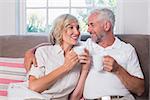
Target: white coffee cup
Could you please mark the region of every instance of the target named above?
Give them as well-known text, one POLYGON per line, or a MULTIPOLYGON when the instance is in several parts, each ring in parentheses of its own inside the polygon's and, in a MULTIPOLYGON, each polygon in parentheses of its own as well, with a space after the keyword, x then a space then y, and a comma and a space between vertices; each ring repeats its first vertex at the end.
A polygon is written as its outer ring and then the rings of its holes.
POLYGON ((83 46, 76 46, 73 48, 75 52, 77 55, 81 55, 84 51, 85 47, 83 46))
POLYGON ((93 65, 92 63, 93 66, 92 67, 98 71, 102 71, 103 69, 103 56, 98 54, 96 56, 96 54, 92 56, 93 62, 92 61, 93 65))

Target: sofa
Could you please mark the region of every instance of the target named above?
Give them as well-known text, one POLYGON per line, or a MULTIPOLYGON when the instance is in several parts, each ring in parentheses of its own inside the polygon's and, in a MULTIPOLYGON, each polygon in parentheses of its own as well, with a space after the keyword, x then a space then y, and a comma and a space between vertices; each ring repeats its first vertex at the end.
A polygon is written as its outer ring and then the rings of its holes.
MULTIPOLYGON (((3 61, 8 58, 14 59, 18 58, 22 58, 23 59, 25 51, 26 51, 31 48, 35 46, 40 43, 47 42, 48 40, 47 36, 34 36, 24 35, 26 36, 18 35, 9 35, 5 36, 0 36, 0 60, 3 59, 3 61)), ((115 35, 119 38, 124 41, 128 43, 131 43, 135 48, 137 52, 138 56, 145 79, 145 91, 143 95, 141 96, 136 96, 135 94, 136 100, 149 100, 150 96, 150 91, 149 93, 150 88, 149 83, 149 76, 150 58, 150 35, 146 35, 126 34, 122 34, 120 35, 115 35)), ((88 37, 89 39, 89 35, 82 35, 81 38, 82 41, 85 41, 88 37)), ((7 96, 5 95, 0 95, 0 100, 3 100, 4 96, 7 96)), ((3 84, 2 86, 0 85, 0 92, 3 87, 3 84)), ((0 70, 3 70, 0 64, 0 70)), ((22 65, 23 67, 23 60, 21 60, 22 65)), ((0 75, 1 75, 3 71, 0 71, 0 75)), ((6 84, 10 83, 8 82, 4 83, 6 84)), ((10 72, 11 73, 6 73, 8 74, 12 73, 10 72)), ((2 81, 0 80, 1 81, 0 84, 1 84, 2 81)), ((24 72, 25 74, 25 69, 24 72)), ((6 97, 5 99, 7 100, 6 97)), ((0 78, 1 79, 1 76, 0 78)))

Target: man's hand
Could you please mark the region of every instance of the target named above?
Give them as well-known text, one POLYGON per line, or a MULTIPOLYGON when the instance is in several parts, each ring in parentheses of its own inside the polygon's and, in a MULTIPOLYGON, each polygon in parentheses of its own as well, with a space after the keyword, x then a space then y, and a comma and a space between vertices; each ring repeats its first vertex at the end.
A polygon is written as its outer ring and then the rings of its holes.
POLYGON ((32 49, 28 50, 25 54, 24 61, 24 65, 27 72, 30 70, 32 64, 35 66, 37 66, 36 58, 35 57, 34 51, 35 50, 32 49))
POLYGON ((25 54, 24 61, 24 65, 27 72, 30 70, 32 64, 35 66, 37 66, 36 57, 35 59, 35 54, 34 54, 37 48, 48 45, 52 45, 52 44, 48 42, 49 43, 42 43, 38 45, 33 48, 28 50, 25 54))
POLYGON ((113 57, 109 56, 104 56, 103 60, 103 64, 104 68, 102 68, 106 71, 112 72, 116 72, 117 70, 120 66, 113 57))
POLYGON ((143 94, 144 90, 144 79, 139 78, 130 74, 122 67, 120 67, 122 66, 118 64, 115 59, 109 56, 104 56, 103 62, 104 66, 104 69, 105 71, 114 72, 118 77, 127 89, 137 95, 140 96, 143 94))

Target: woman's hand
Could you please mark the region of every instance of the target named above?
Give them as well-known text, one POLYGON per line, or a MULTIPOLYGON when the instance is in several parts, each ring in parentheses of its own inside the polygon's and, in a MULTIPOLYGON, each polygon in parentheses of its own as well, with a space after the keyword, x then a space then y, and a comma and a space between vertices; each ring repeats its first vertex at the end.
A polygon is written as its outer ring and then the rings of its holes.
POLYGON ((78 57, 80 61, 79 62, 81 63, 82 67, 81 73, 78 83, 76 87, 70 96, 70 99, 68 100, 81 100, 83 92, 85 81, 87 76, 90 69, 91 63, 91 56, 89 55, 89 51, 86 49, 84 49, 84 53, 81 53, 83 54, 78 57))
POLYGON ((91 62, 91 57, 88 50, 85 48, 83 53, 81 54, 83 55, 79 55, 79 60, 82 65, 82 71, 89 71, 90 70, 91 62))
POLYGON ((65 56, 64 67, 65 67, 69 70, 68 71, 72 70, 79 61, 78 56, 72 49, 70 52, 69 50, 68 54, 67 52, 65 56))

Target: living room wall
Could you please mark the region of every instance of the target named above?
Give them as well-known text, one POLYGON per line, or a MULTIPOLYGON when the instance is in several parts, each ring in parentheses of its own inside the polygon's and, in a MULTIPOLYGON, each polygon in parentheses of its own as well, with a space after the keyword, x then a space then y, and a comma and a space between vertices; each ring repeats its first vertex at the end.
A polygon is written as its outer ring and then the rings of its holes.
MULTIPOLYGON (((118 0, 119 10, 117 18, 117 33, 122 34, 126 33, 127 34, 136 33, 134 34, 149 33, 150 35, 150 0, 118 0)), ((19 32, 19 24, 18 18, 19 20, 18 13, 18 1, 20 0, 0 0, 0 35, 13 34, 18 34, 19 32)))
MULTIPOLYGON (((122 0, 123 2, 122 1, 123 9, 122 7, 123 11, 123 15, 122 13, 123 19, 123 32, 129 34, 136 33, 134 34, 148 33, 148 21, 150 18, 149 16, 148 18, 148 14, 149 10, 148 12, 149 6, 150 6, 148 2, 150 0, 122 0)), ((150 34, 150 31, 149 32, 150 34)))
POLYGON ((148 6, 149 4, 148 9, 149 7, 148 12, 149 15, 148 16, 149 19, 148 20, 148 28, 147 26, 149 34, 150 32, 150 0, 149 1, 148 6))
POLYGON ((16 34, 16 0, 0 0, 0 35, 3 34, 16 34))

